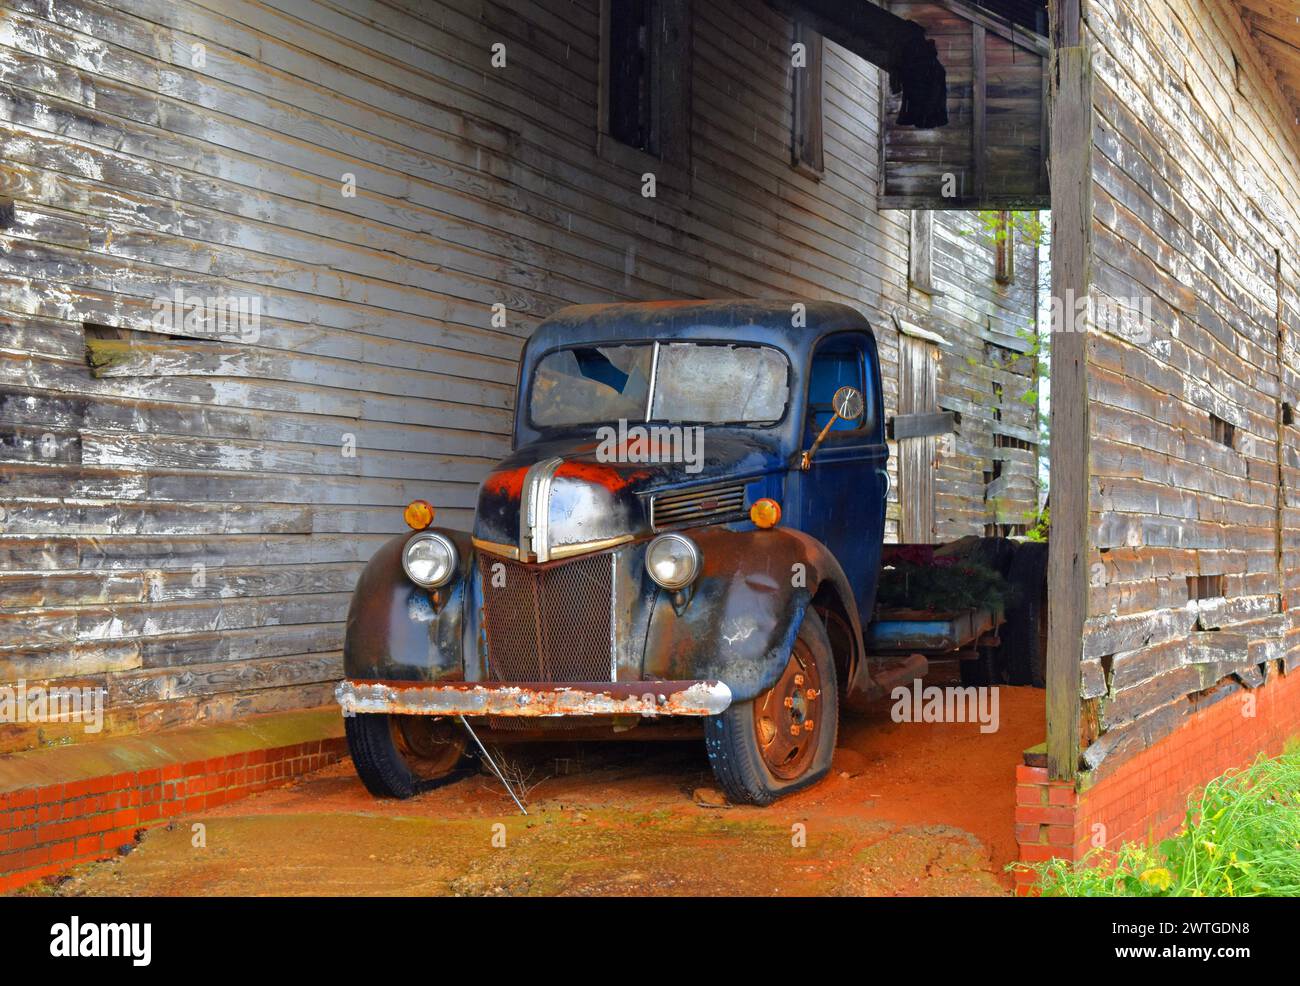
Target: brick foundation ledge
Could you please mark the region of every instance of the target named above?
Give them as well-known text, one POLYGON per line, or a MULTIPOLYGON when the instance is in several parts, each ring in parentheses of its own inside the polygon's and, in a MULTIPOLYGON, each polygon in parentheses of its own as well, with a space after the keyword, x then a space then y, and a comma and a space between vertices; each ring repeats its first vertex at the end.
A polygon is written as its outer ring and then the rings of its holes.
POLYGON ((335 707, 251 717, 241 721, 152 734, 110 738, 78 745, 0 755, 0 892, 11 890, 79 863, 111 857, 123 845, 133 841, 139 830, 166 822, 174 816, 201 811, 276 786, 345 757, 342 718, 335 707))
MULTIPOLYGON (((1017 766, 1015 829, 1021 862, 1038 862, 1057 857, 1079 861, 1094 847, 1114 851, 1126 842, 1152 845, 1177 832, 1185 819, 1188 797, 1227 769, 1247 767, 1258 755, 1279 756, 1293 738, 1300 737, 1300 668, 1285 674, 1272 674, 1261 688, 1222 694, 1197 707, 1175 731, 1109 769, 1102 776, 1082 775, 1079 784, 1049 779, 1043 747, 1026 751, 1024 764, 1017 766)), ((1015 873, 1017 894, 1035 893, 1035 877, 1032 873, 1015 873)))

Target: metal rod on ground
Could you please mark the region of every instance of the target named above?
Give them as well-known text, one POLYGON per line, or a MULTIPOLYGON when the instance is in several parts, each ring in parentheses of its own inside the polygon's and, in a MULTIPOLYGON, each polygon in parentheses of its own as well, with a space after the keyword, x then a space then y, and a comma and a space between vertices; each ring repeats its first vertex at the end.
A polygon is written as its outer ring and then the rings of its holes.
POLYGON ((464 716, 462 714, 458 718, 488 762, 492 770, 501 782, 523 814, 528 815, 526 808, 515 794, 510 784, 464 716))

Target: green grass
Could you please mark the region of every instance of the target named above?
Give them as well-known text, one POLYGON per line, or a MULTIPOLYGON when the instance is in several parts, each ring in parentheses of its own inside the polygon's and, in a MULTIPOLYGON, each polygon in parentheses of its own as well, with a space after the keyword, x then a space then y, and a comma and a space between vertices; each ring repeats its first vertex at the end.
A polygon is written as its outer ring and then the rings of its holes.
POLYGON ((1300 749, 1290 748, 1280 758, 1258 760, 1246 770, 1231 771, 1210 782, 1198 798, 1191 799, 1184 825, 1180 833, 1154 847, 1126 844, 1117 852, 1095 851, 1077 863, 1059 859, 1037 864, 1013 864, 1012 868, 1037 872, 1043 896, 1134 897, 1190 896, 1300 896, 1300 749))

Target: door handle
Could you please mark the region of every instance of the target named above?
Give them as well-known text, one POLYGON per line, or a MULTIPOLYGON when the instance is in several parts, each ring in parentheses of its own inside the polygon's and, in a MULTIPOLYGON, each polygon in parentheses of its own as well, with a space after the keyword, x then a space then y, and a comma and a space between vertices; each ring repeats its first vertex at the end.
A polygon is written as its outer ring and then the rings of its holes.
POLYGON ((884 481, 884 489, 883 500, 887 502, 892 489, 892 481, 890 475, 886 469, 878 467, 877 471, 884 481))

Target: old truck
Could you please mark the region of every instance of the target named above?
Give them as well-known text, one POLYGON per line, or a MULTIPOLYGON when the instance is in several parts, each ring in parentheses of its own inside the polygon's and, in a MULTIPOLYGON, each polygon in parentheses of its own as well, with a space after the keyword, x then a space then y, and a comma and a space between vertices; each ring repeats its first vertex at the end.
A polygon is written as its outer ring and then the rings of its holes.
POLYGON ((868 661, 864 638, 880 569, 889 480, 878 352, 870 324, 854 308, 823 302, 726 301, 577 306, 562 310, 537 328, 521 357, 512 450, 480 483, 471 533, 434 525, 436 506, 417 500, 405 509, 409 531, 384 544, 361 574, 346 622, 345 679, 338 688, 352 760, 363 783, 376 796, 407 797, 455 775, 477 736, 593 739, 702 733, 716 778, 732 801, 763 804, 815 782, 829 771, 841 707, 866 703, 891 684, 925 672, 913 647, 882 662, 868 661))

